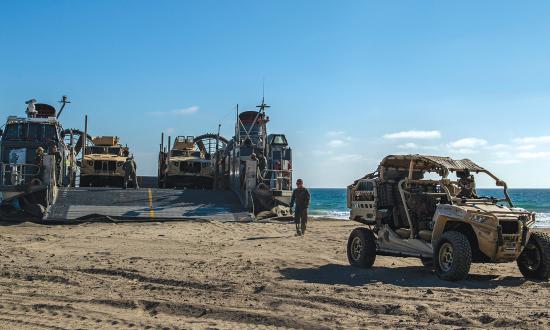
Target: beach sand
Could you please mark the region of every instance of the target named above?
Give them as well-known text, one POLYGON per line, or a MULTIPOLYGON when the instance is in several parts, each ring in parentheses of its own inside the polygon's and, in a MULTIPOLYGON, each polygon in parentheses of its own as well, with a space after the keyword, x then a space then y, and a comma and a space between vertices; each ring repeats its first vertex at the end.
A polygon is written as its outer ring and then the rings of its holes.
POLYGON ((548 304, 550 283, 524 281, 515 263, 474 265, 468 279, 454 283, 440 281, 415 258, 378 257, 372 270, 350 268, 346 256, 346 244, 349 233, 357 224, 347 221, 311 221, 306 237, 295 237, 292 224, 196 222, 138 223, 92 223, 68 226, 56 226, 27 223, 2 226, 0 232, 0 328, 59 329, 90 328, 211 328, 364 328, 486 328, 490 327, 527 328, 550 328, 548 304))

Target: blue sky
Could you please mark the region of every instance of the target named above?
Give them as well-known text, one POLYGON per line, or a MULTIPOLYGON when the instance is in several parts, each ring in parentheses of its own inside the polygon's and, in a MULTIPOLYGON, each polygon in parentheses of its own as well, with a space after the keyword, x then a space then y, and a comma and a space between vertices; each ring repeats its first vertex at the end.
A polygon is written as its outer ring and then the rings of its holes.
POLYGON ((513 187, 550 187, 550 1, 471 1, 452 2, 443 1, 119 1, 5 1, 0 4, 0 116, 24 112, 24 101, 32 97, 52 104, 65 93, 73 102, 62 117, 64 127, 82 127, 84 113, 90 116, 90 132, 95 135, 118 135, 134 150, 141 175, 155 174, 160 133, 194 135, 215 131, 221 122, 223 136, 232 136, 235 104, 246 110, 261 102, 262 83, 265 79, 266 101, 270 104, 271 132, 285 132, 294 148, 294 173, 313 187, 343 187, 362 174, 373 170, 384 155, 394 153, 424 153, 469 158, 492 170, 513 187))

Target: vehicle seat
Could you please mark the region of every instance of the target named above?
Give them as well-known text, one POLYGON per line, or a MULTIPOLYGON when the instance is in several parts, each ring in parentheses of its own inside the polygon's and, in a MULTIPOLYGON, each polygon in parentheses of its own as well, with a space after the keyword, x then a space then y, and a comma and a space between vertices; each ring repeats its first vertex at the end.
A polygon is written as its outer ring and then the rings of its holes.
POLYGON ((428 230, 424 229, 426 230, 421 230, 418 232, 418 236, 423 240, 430 242, 432 237, 432 231, 430 230, 428 230))
POLYGON ((400 236, 400 237, 405 239, 410 237, 411 231, 409 228, 399 228, 394 231, 400 236))

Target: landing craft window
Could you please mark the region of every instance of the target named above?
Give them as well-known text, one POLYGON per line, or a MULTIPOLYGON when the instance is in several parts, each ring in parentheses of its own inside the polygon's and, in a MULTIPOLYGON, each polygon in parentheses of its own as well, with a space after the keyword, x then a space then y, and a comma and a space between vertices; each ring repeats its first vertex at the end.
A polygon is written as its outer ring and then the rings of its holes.
POLYGON ((47 125, 36 123, 24 123, 22 124, 12 124, 7 126, 5 135, 5 139, 20 139, 43 140, 55 140, 56 136, 56 128, 52 125, 47 125))
POLYGON ((273 139, 272 144, 276 144, 287 145, 287 141, 284 135, 275 135, 273 139))
POLYGON ((23 125, 15 125, 11 124, 13 125, 7 125, 5 132, 5 138, 8 139, 15 139, 23 136, 23 125))
POLYGON ((28 131, 27 136, 29 139, 40 139, 42 134, 40 133, 42 133, 40 129, 41 128, 40 125, 32 124, 31 123, 28 127, 28 131))

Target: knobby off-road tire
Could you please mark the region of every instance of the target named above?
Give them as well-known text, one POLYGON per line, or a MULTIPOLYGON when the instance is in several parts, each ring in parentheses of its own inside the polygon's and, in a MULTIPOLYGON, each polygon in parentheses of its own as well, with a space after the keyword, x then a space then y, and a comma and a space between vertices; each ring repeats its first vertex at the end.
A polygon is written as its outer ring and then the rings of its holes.
POLYGON ((362 268, 371 268, 376 258, 376 239, 374 233, 370 230, 366 228, 357 228, 352 231, 348 240, 347 249, 347 254, 350 265, 362 268))
POLYGON ((443 280, 452 281, 458 281, 463 279, 468 273, 471 265, 472 257, 472 253, 470 244, 466 236, 460 232, 450 231, 442 234, 435 246, 434 253, 434 265, 437 276, 443 280))
POLYGON ((528 279, 541 280, 548 280, 550 275, 550 236, 544 233, 536 232, 532 232, 529 240, 522 253, 517 260, 518 267, 523 276, 528 279))

